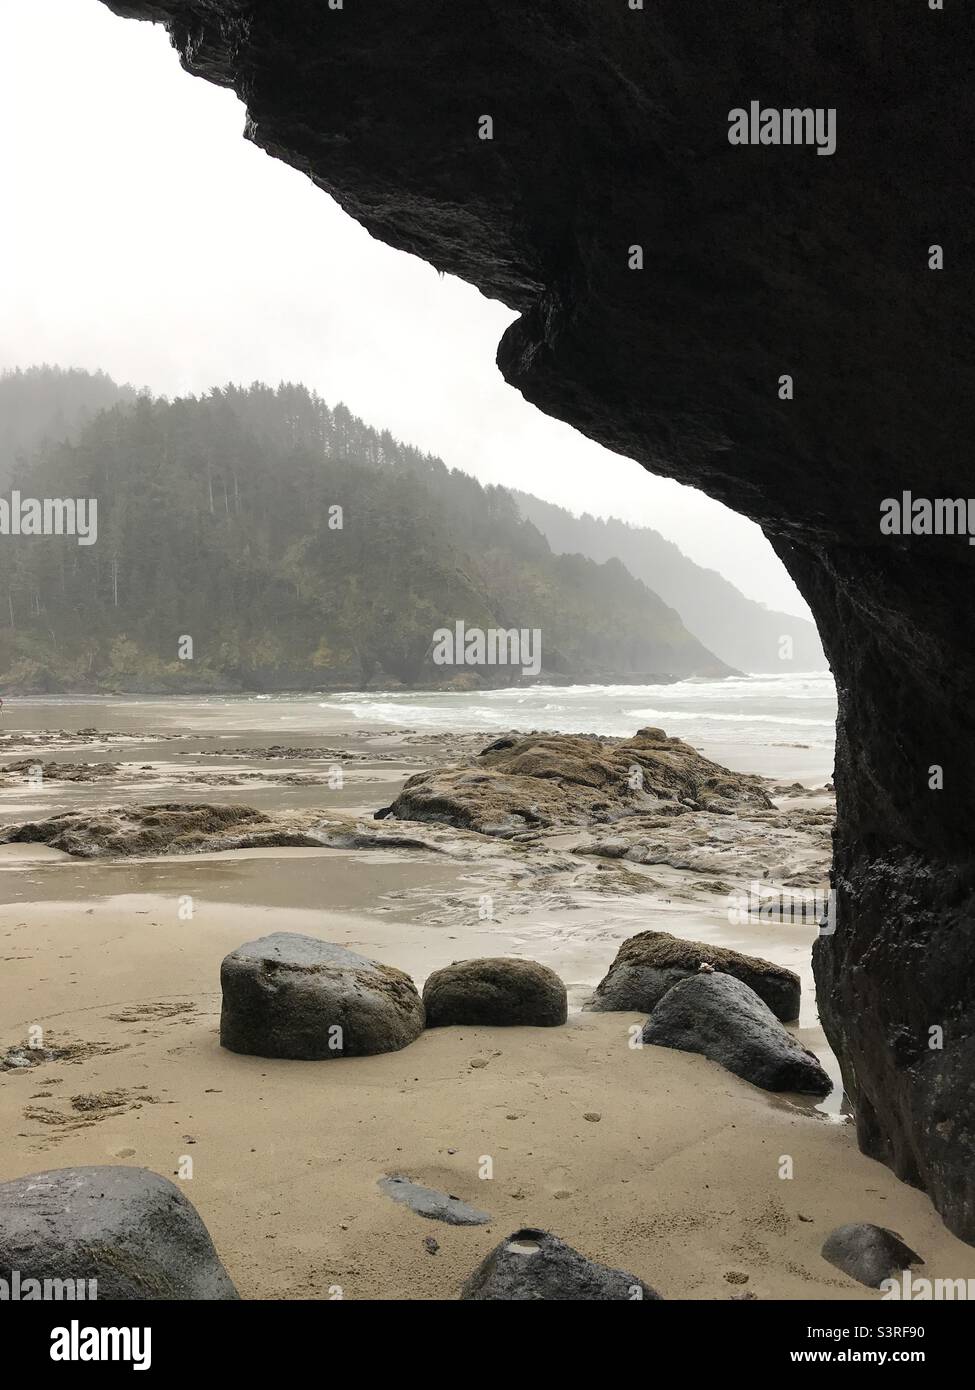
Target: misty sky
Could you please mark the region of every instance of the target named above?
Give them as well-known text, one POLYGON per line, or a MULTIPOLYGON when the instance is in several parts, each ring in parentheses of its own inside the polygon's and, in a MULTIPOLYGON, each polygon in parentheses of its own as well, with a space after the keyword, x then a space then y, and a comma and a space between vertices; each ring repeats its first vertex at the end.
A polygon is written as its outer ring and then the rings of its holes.
POLYGON ((228 382, 301 380, 333 405, 342 399, 353 412, 488 482, 515 485, 566 507, 654 526, 700 563, 720 570, 744 592, 770 606, 808 616, 806 605, 757 527, 698 492, 652 476, 538 412, 504 382, 494 363, 497 342, 514 314, 472 288, 376 241, 305 178, 243 140, 244 108, 233 94, 184 74, 162 28, 116 18, 96 0, 0 0, 0 190, 0 368, 44 362, 104 369, 117 379, 170 396, 228 382))

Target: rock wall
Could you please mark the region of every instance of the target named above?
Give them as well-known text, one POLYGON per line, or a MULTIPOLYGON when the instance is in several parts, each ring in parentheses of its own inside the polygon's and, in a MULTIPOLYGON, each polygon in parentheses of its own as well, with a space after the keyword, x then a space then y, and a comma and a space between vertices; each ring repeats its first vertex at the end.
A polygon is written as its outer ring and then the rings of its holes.
POLYGON ((378 237, 464 278, 521 312, 498 349, 502 372, 532 403, 651 469, 701 488, 760 523, 812 607, 839 687, 836 865, 838 931, 816 947, 821 1011, 856 1105, 861 1146, 930 1192, 952 1230, 975 1242, 975 938, 973 927, 973 551, 963 537, 881 535, 880 501, 897 496, 965 497, 971 475, 973 242, 971 215, 972 30, 963 5, 916 0, 750 0, 747 6, 703 0, 529 0, 345 0, 340 10, 323 0, 107 0, 116 13, 165 21, 188 70, 237 90, 249 108, 248 138, 308 174, 378 237), (767 108, 835 108, 837 149, 729 144, 729 112, 755 100, 767 108), (779 377, 794 377, 794 400, 779 399, 779 377), (930 245, 944 247, 944 269, 929 269, 930 245), (943 789, 930 788, 931 766, 943 767, 943 789), (631 247, 643 247, 643 269, 630 269, 631 247), (479 139, 485 114, 493 119, 493 140, 479 139))

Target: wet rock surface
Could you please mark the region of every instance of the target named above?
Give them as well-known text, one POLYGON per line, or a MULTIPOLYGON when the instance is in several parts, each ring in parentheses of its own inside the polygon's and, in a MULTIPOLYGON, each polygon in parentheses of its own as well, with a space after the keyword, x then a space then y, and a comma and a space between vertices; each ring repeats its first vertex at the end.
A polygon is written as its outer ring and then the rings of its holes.
POLYGON ((688 978, 674 985, 658 1002, 642 1033, 643 1043, 699 1053, 753 1084, 769 1091, 787 1091, 824 1096, 832 1089, 832 1082, 816 1058, 799 1044, 752 989, 731 975, 711 971, 688 978))
POLYGON ((822 1248, 822 1255, 830 1263, 859 1282, 873 1288, 879 1288, 885 1279, 894 1278, 904 1270, 924 1262, 919 1255, 908 1247, 897 1233, 870 1223, 854 1223, 839 1227, 828 1236, 822 1248))
POLYGON ((157 731, 134 733, 130 731, 100 731, 93 725, 76 731, 44 729, 40 730, 14 729, 0 732, 0 756, 9 749, 19 751, 25 748, 37 748, 45 751, 103 744, 161 743, 178 739, 182 736, 177 733, 162 733, 157 731))
POLYGON ((118 789, 164 781, 171 789, 187 789, 186 795, 193 795, 191 788, 236 786, 263 787, 287 785, 296 786, 330 786, 331 770, 289 772, 282 769, 257 770, 183 771, 177 773, 154 764, 115 763, 111 762, 88 763, 48 762, 43 764, 33 759, 23 759, 0 768, 0 786, 6 788, 22 781, 37 789, 46 783, 87 783, 108 780, 115 784, 114 795, 118 789))
POLYGON ((223 998, 220 1027, 220 1044, 230 1051, 272 1058, 330 1060, 388 1052, 402 1048, 419 1036, 424 1026, 424 1008, 414 984, 405 973, 328 942, 295 933, 276 933, 245 944, 223 959, 220 975, 223 998))
POLYGON ((567 997, 565 985, 551 969, 533 961, 499 957, 460 961, 433 972, 424 984, 423 997, 428 1027, 455 1025, 515 1026, 557 1026, 566 1023, 567 997))
POLYGON ((261 813, 248 806, 170 802, 137 807, 117 806, 91 811, 65 812, 41 820, 5 826, 0 832, 0 843, 41 843, 82 858, 113 855, 201 852, 213 848, 236 848, 251 840, 267 837, 266 843, 289 843, 272 837, 273 823, 261 813))
POLYGON ((594 1011, 636 1011, 651 1012, 670 988, 681 980, 697 974, 702 964, 736 978, 751 988, 782 1022, 793 1022, 799 1015, 801 981, 794 972, 770 962, 725 948, 682 939, 663 932, 644 932, 630 938, 622 944, 607 974, 597 987, 589 1007, 594 1011))
POLYGON ((767 890, 764 881, 770 874, 788 888, 825 888, 828 883, 832 831, 835 821, 832 806, 802 808, 783 806, 767 810, 745 805, 732 810, 696 809, 682 803, 660 802, 651 813, 641 812, 613 824, 609 831, 594 828, 573 847, 573 854, 651 866, 660 865, 719 878, 752 879, 749 889, 758 895, 767 890))
POLYGON ((448 838, 434 832, 422 835, 394 825, 380 830, 375 825, 330 811, 310 810, 268 815, 250 806, 174 802, 136 806, 116 806, 57 814, 41 820, 12 824, 0 829, 0 844, 27 843, 43 844, 81 858, 139 855, 193 854, 255 848, 288 847, 354 849, 415 849, 433 852, 474 853, 456 834, 448 838))
POLYGON ((26 758, 7 764, 0 769, 4 777, 34 780, 48 780, 78 782, 91 782, 99 779, 119 775, 120 764, 108 762, 92 763, 74 763, 50 761, 43 763, 36 759, 26 758))
POLYGON ((460 1298, 466 1301, 526 1301, 549 1300, 582 1301, 628 1301, 659 1300, 662 1296, 635 1276, 594 1262, 546 1231, 524 1229, 513 1234, 495 1248, 462 1286, 460 1298))
POLYGON ((219 747, 208 749, 198 753, 181 752, 179 756, 190 757, 251 759, 270 761, 319 761, 326 760, 336 763, 367 763, 401 761, 403 756, 384 752, 363 752, 328 746, 297 746, 275 744, 267 746, 248 747, 238 746, 233 748, 219 747))
POLYGON ((379 1179, 379 1188, 394 1201, 407 1206, 418 1215, 430 1219, 439 1220, 451 1225, 468 1226, 488 1224, 492 1219, 489 1214, 474 1207, 457 1197, 419 1185, 402 1176, 395 1175, 379 1179))
POLYGON ((468 762, 421 773, 409 778, 388 812, 400 820, 445 822, 478 833, 506 838, 536 828, 609 823, 656 808, 658 803, 690 809, 743 806, 769 810, 772 806, 760 777, 733 773, 708 760, 680 740, 648 727, 629 739, 557 734, 502 737, 493 742, 468 762))
POLYGON ((195 1208, 172 1182, 147 1169, 107 1165, 45 1171, 0 1184, 0 1277, 9 1281, 13 1270, 19 1271, 21 1278, 87 1280, 96 1279, 98 1300, 227 1300, 238 1295, 195 1208))

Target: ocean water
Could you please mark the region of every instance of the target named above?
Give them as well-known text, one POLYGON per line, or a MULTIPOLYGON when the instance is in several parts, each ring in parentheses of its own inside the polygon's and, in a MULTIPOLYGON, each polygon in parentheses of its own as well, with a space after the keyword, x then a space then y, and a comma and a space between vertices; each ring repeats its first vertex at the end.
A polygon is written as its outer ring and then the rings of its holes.
POLYGON ((820 787, 832 777, 836 710, 835 686, 829 671, 732 677, 722 680, 693 679, 666 685, 611 685, 537 686, 473 692, 354 692, 318 697, 320 709, 351 714, 363 723, 425 730, 541 730, 626 736, 647 725, 660 727, 735 770, 751 771, 820 787))
POLYGON ((466 732, 541 731, 629 736, 644 726, 657 726, 729 768, 820 787, 832 778, 836 705, 835 687, 828 671, 736 677, 719 680, 695 679, 664 685, 541 685, 476 692, 370 691, 159 697, 35 697, 6 699, 0 714, 0 730, 97 726, 103 729, 145 731, 197 731, 227 740, 251 731, 310 741, 350 727, 466 732))

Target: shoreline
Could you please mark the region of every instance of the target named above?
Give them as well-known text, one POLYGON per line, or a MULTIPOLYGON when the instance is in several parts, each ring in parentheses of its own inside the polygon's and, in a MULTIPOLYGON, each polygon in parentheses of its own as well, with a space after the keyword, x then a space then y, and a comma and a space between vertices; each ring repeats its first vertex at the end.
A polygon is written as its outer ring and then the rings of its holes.
POLYGON ((196 700, 207 697, 248 699, 302 697, 351 693, 372 695, 405 694, 475 694, 482 691, 521 690, 537 687, 568 688, 591 685, 631 685, 636 687, 678 684, 688 680, 702 679, 717 681, 744 677, 747 673, 729 668, 725 674, 692 673, 684 676, 665 673, 581 673, 565 676, 555 672, 543 672, 519 679, 508 674, 495 683, 473 673, 470 667, 459 667, 456 676, 440 681, 363 685, 348 680, 334 684, 317 684, 250 687, 233 684, 206 684, 185 688, 146 685, 142 688, 92 687, 44 691, 11 683, 6 684, 2 697, 31 702, 48 700, 63 703, 88 699, 95 700, 127 699, 196 700))
POLYGON ((737 771, 820 788, 831 781, 834 755, 835 698, 829 673, 802 673, 800 692, 810 691, 806 707, 816 718, 793 718, 797 698, 791 677, 780 699, 776 678, 758 678, 757 702, 749 693, 754 682, 678 682, 648 700, 641 687, 590 686, 505 688, 478 692, 341 691, 300 695, 127 697, 88 696, 71 703, 57 697, 7 702, 0 711, 0 758, 6 753, 10 736, 50 725, 54 709, 61 729, 83 729, 95 722, 102 728, 173 733, 185 730, 226 745, 235 735, 256 745, 278 741, 304 744, 326 741, 376 739, 375 749, 401 744, 429 749, 452 735, 490 738, 517 726, 526 732, 589 733, 602 737, 627 736, 646 723, 662 726, 685 739, 712 760, 737 771))
MULTIPOLYGON (((734 947, 800 970, 804 989, 799 1040, 823 1056, 808 967, 809 927, 728 922, 730 876, 712 869, 609 862, 572 854, 575 832, 553 833, 523 848, 421 823, 397 822, 429 839, 428 849, 255 849, 205 854, 82 859, 34 844, 0 846, 0 877, 10 899, 0 910, 0 955, 9 985, 0 1004, 0 1052, 16 1044, 33 1023, 69 1056, 0 1075, 0 1180, 75 1163, 138 1163, 170 1177, 189 1156, 194 1176, 184 1184, 245 1298, 326 1297, 337 1283, 347 1298, 449 1298, 496 1241, 525 1225, 548 1229, 595 1260, 633 1272, 669 1298, 880 1299, 823 1261, 818 1250, 831 1228, 867 1219, 895 1228, 926 1259, 925 1277, 975 1278, 975 1252, 945 1231, 927 1198, 857 1151, 853 1130, 836 1108, 759 1091, 697 1055, 628 1044, 645 1015, 585 1012, 582 1007, 624 938, 649 928, 734 947), (431 1028, 403 1051, 338 1063, 282 1062, 230 1054, 218 1046, 219 960, 242 942, 281 929, 335 941, 405 970, 418 983, 451 960, 504 953, 550 964, 567 984, 571 1012, 564 1028, 431 1028), (383 1195, 379 1179, 400 1173, 490 1212, 489 1226, 459 1229, 421 1218, 383 1195), (477 919, 483 893, 493 897, 494 921, 477 919), (778 1176, 783 1154, 793 1158, 793 1179, 778 1176), (494 1178, 477 1178, 484 1156, 494 1160, 494 1178), (193 898, 193 920, 180 921, 178 904, 193 898)), ((43 745, 45 761, 111 760, 122 770, 105 780, 0 790, 1 821, 72 807, 193 798, 176 776, 256 774, 247 784, 207 785, 200 801, 261 800, 268 811, 305 799, 350 819, 371 817, 418 768, 451 760, 474 736, 329 724, 316 739, 323 757, 289 758, 277 724, 244 738, 236 727, 178 727, 183 711, 172 711, 172 724, 43 745), (326 791, 321 778, 336 748, 350 777, 340 793, 326 791), (320 779, 307 788, 286 783, 296 772, 320 779)), ((794 867, 819 863, 821 841, 801 826, 824 805, 823 793, 781 788, 784 811, 740 848, 715 841, 707 854, 765 856, 790 845, 794 867)), ((36 748, 28 731, 7 729, 3 762, 36 748)))

